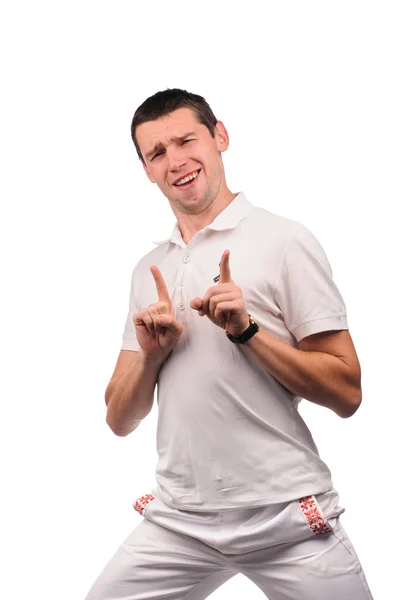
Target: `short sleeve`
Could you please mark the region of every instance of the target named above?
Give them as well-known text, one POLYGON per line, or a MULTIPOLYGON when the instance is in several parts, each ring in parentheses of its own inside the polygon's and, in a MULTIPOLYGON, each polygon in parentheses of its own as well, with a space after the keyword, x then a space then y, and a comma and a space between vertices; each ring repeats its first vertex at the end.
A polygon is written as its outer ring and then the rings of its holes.
POLYGON ((135 277, 137 269, 135 268, 132 274, 129 302, 129 308, 123 332, 121 350, 130 350, 139 351, 140 347, 137 341, 135 327, 133 321, 133 315, 140 310, 137 303, 136 284, 135 277))
POLYGON ((343 299, 333 280, 331 268, 324 251, 317 239, 305 226, 299 225, 287 247, 277 287, 276 298, 286 326, 298 342, 307 336, 324 331, 348 329, 346 309, 343 299))

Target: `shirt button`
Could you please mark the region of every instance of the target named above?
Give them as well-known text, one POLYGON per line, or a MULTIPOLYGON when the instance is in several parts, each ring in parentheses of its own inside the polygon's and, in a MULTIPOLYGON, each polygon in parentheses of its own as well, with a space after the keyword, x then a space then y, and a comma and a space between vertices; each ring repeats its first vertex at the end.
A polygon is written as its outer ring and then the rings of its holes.
POLYGON ((188 263, 190 260, 190 258, 188 255, 184 256, 183 261, 183 262, 188 263))
POLYGON ((179 285, 183 286, 184 284, 182 276, 181 279, 179 281, 179 285))
POLYGON ((179 305, 180 310, 185 310, 185 303, 183 302, 182 301, 179 305))

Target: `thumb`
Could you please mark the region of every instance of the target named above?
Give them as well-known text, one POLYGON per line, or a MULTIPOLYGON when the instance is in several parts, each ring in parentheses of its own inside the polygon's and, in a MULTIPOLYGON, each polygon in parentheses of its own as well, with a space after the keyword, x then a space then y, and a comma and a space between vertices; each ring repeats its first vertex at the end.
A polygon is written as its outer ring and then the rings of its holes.
POLYGON ((190 307, 196 310, 198 310, 201 308, 202 304, 202 299, 197 297, 190 301, 190 307))

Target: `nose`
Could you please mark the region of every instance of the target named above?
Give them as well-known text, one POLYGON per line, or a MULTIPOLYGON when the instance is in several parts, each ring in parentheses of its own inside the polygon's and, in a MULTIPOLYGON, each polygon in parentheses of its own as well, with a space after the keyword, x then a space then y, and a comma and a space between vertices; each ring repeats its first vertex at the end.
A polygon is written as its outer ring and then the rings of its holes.
POLYGON ((176 148, 171 148, 167 150, 167 154, 169 170, 173 172, 177 171, 186 164, 186 158, 182 155, 180 150, 176 148))

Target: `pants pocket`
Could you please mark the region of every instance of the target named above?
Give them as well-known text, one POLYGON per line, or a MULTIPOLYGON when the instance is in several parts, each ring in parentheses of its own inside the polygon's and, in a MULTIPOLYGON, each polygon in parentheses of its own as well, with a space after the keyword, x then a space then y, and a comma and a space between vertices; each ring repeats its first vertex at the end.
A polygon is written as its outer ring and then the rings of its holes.
POLYGON ((336 537, 354 559, 359 563, 359 560, 355 550, 347 535, 347 534, 338 518, 333 528, 333 532, 336 537))

